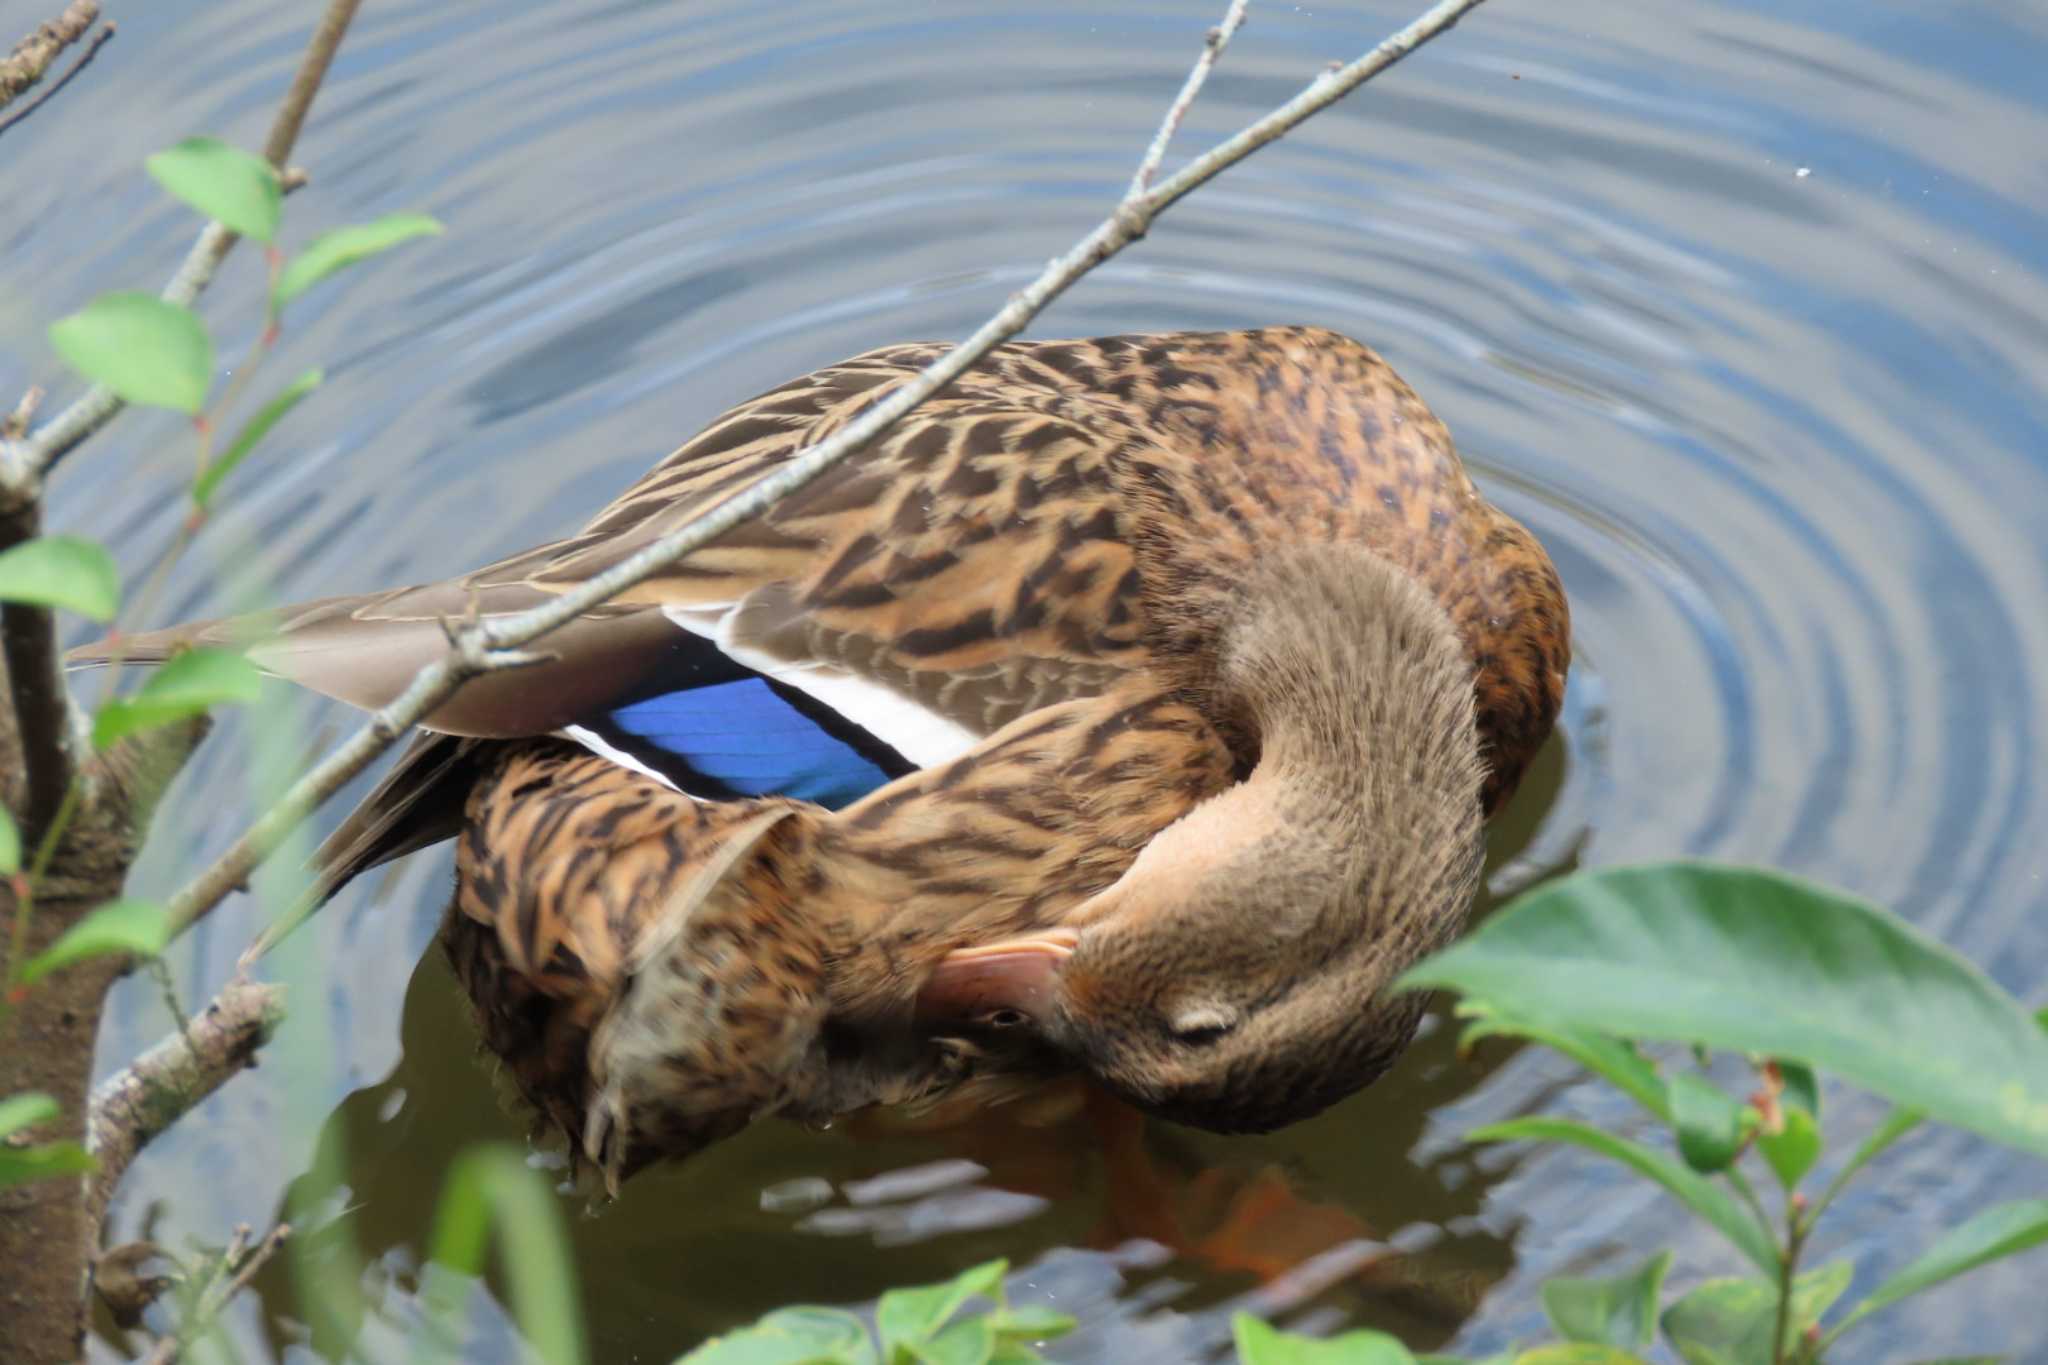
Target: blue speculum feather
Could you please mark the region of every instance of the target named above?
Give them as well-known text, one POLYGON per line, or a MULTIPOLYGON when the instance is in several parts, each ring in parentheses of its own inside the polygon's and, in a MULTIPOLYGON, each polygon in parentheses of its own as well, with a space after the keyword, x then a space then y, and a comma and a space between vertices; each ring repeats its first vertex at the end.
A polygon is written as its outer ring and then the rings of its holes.
POLYGON ((911 769, 910 764, 866 732, 798 692, 757 675, 697 686, 644 699, 613 710, 597 727, 638 759, 665 773, 685 791, 704 797, 782 795, 834 808, 845 806, 911 769))

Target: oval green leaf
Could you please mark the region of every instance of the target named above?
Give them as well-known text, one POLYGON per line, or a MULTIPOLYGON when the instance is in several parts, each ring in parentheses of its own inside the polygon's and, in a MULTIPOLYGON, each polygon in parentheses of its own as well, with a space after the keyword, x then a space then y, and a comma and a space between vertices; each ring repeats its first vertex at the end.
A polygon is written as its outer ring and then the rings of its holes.
POLYGON ((46 1094, 30 1092, 0 1099, 0 1140, 20 1130, 56 1117, 60 1111, 55 1099, 46 1094))
POLYGON ((931 1339, 960 1308, 977 1295, 997 1296, 1008 1262, 1000 1259, 974 1266, 948 1281, 923 1287, 894 1290, 883 1294, 877 1304, 876 1320, 885 1359, 894 1360, 898 1346, 907 1348, 931 1339))
POLYGON ((1582 873, 1522 896, 1463 941, 1410 970, 1401 985, 1449 987, 1543 1024, 1788 1057, 1835 1073, 1909 1107, 2027 1151, 2048 1156, 2048 1038, 2015 1000, 1967 960, 1883 910, 1836 891, 1768 870, 1680 862, 1582 873))
POLYGON ((419 237, 437 235, 445 230, 441 223, 426 215, 404 213, 389 215, 369 223, 337 229, 319 237, 284 267, 274 288, 271 303, 272 311, 280 310, 319 281, 349 265, 419 237))
POLYGON ((207 507, 219 485, 285 415, 324 380, 324 371, 316 367, 306 371, 266 404, 237 434, 227 449, 205 467, 194 482, 191 495, 195 503, 202 508, 207 507))
POLYGON ((282 203, 281 180, 274 168, 261 158, 213 137, 192 137, 146 159, 147 171, 169 192, 236 233, 266 242, 274 240, 282 203))
POLYGON ((1784 1059, 1774 1059, 1781 1078, 1780 1103, 1801 1109, 1818 1119, 1821 1113, 1818 1080, 1813 1070, 1801 1063, 1784 1059))
POLYGON ((1662 1282, 1672 1260, 1672 1252, 1661 1252, 1634 1270, 1614 1277, 1556 1277, 1543 1284, 1540 1297, 1552 1325, 1567 1342, 1639 1349, 1649 1346, 1655 1333, 1662 1282))
POLYGON ((1781 1107, 1783 1127, 1777 1134, 1759 1133, 1756 1140, 1758 1149, 1786 1191, 1792 1191, 1812 1168, 1822 1151, 1823 1141, 1818 1121, 1809 1110, 1788 1104, 1781 1107))
POLYGON ((862 1342, 866 1355, 852 1354, 758 1325, 737 1330, 704 1343, 676 1361, 674 1365, 866 1365, 874 1360, 872 1349, 862 1342))
POLYGON ((863 1321, 844 1311, 811 1306, 797 1306, 772 1312, 753 1325, 707 1342, 680 1359, 675 1365, 874 1365, 877 1358, 863 1321))
MULTIPOLYGON (((1665 1311, 1660 1321, 1666 1336, 1688 1365, 1770 1365, 1778 1358, 1771 1341, 1777 1320, 1779 1293, 1775 1283, 1748 1279, 1714 1279, 1701 1284, 1665 1311)), ((1798 1276, 1793 1283, 1792 1299, 1784 1339, 1788 1349, 1822 1316, 1848 1286, 1853 1272, 1849 1262, 1839 1261, 1798 1276)))
POLYGON ((74 1141, 65 1140, 26 1148, 0 1147, 0 1189, 51 1177, 86 1173, 97 1169, 97 1160, 74 1141))
POLYGON ((0 876, 11 876, 19 871, 21 866, 21 845, 19 831, 11 815, 4 807, 0 807, 0 876))
POLYGON ((1001 1345, 1028 1344, 1054 1339, 1072 1332, 1079 1325, 1073 1317, 1040 1305, 1025 1305, 1002 1310, 990 1317, 1001 1345))
POLYGON ((196 414, 203 408, 213 377, 214 359, 212 342, 199 318, 188 309, 141 292, 119 292, 100 295, 79 312, 51 324, 48 337, 57 353, 79 373, 103 385, 127 402, 196 414))
POLYGON ((1239 1365, 1415 1365, 1414 1357, 1396 1337, 1374 1331, 1356 1331, 1329 1338, 1314 1338, 1282 1332, 1257 1317, 1241 1312, 1231 1318, 1239 1365))
POLYGON ((997 1347, 997 1338, 988 1316, 976 1315, 952 1324, 927 1341, 911 1346, 911 1352, 922 1365, 988 1365, 997 1347))
POLYGON ((162 907, 152 902, 122 898, 97 907, 61 935, 49 948, 24 964, 18 978, 22 985, 31 985, 57 969, 91 957, 117 953, 148 957, 161 953, 169 937, 168 919, 162 907))
POLYGON ((1682 1072, 1670 1079, 1669 1100, 1681 1156, 1693 1170, 1710 1174, 1726 1169, 1741 1152, 1744 1139, 1744 1106, 1706 1078, 1694 1072, 1682 1072))
POLYGON ((29 540, 0 553, 0 601, 20 602, 68 610, 102 623, 112 620, 118 610, 120 591, 119 572, 111 556, 101 544, 78 536, 56 535, 29 540))
POLYGON ((1905 1269, 1875 1289, 1831 1335, 1836 1334, 1870 1314, 1974 1268, 2048 1242, 2048 1199, 2025 1199, 1999 1205, 1983 1211, 1947 1233, 1905 1269))
POLYGON ((1561 1141, 1574 1144, 1624 1163, 1666 1189, 1721 1232, 1758 1267, 1775 1275, 1779 1266, 1777 1249, 1753 1218, 1718 1185, 1665 1154, 1576 1121, 1535 1116, 1485 1126, 1466 1134, 1467 1141, 1486 1142, 1517 1140, 1561 1141))
POLYGON ((197 648, 180 653, 163 665, 133 697, 108 703, 95 717, 94 744, 103 750, 130 734, 179 721, 226 702, 251 702, 259 697, 261 672, 239 653, 215 648, 197 648))

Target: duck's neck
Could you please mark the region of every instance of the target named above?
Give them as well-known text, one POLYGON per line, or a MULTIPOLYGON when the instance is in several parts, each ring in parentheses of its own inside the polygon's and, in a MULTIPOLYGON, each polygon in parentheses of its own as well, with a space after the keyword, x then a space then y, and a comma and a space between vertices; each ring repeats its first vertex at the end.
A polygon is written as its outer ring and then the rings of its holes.
POLYGON ((1219 636, 1215 676, 1208 690, 1220 717, 1233 713, 1257 744, 1256 763, 1247 781, 1205 805, 1176 831, 1192 899, 1233 901, 1228 915, 1242 923, 1282 925, 1331 948, 1369 940, 1375 947, 1375 976, 1386 978, 1457 931, 1469 906, 1484 853, 1480 793, 1484 773, 1474 715, 1472 668, 1454 626, 1435 599, 1407 574, 1360 547, 1328 544, 1293 548, 1271 555, 1246 576, 1219 636))

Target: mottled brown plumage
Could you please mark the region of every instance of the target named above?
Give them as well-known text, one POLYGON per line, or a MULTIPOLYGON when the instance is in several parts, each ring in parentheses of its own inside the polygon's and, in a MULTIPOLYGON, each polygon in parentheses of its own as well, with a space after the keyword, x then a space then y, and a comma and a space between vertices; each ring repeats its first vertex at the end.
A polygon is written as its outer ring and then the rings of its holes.
MULTIPOLYGON (((1405 1040, 1414 1012, 1355 1000, 1331 1058, 1327 999, 1289 1034, 1241 1027, 1265 1002, 1201 1001, 1179 1010, 1194 1031, 1258 1039, 1257 1053, 1203 1071, 1147 1023, 1173 1013, 1173 982, 1213 980, 1230 943, 1263 942, 1282 909, 1249 896, 1236 912, 1186 869, 1208 867, 1217 886, 1266 865, 1329 935, 1378 946, 1344 969, 1377 979, 1456 925, 1470 893, 1478 814, 1499 808, 1552 727, 1570 654, 1564 597, 1543 549, 1475 491, 1440 422, 1374 353, 1317 328, 1006 344, 863 454, 547 641, 557 662, 482 679, 457 696, 321 853, 330 882, 461 830, 448 944, 486 1033, 534 1103, 616 1173, 773 1112, 808 1117, 1061 1066, 1083 1066, 1150 1107, 1225 1128, 1290 1116, 1363 1082, 1405 1040), (544 734, 578 724, 673 667, 686 629, 758 672, 850 714, 920 767, 838 812, 778 797, 701 802, 544 734), (1207 842, 1148 845, 1188 813, 1207 842), (1408 774, 1403 782, 1335 780, 1359 764, 1408 774), (1274 1076, 1302 1091, 1294 1103, 1270 1094, 1274 1076)), ((660 464, 577 535, 450 581, 129 640, 131 658, 159 658, 184 642, 263 635, 250 653, 270 670, 363 706, 383 703, 441 646, 443 617, 518 610, 585 579, 776 468, 934 358, 936 344, 863 354, 740 404, 660 464)), ((1312 973, 1316 956, 1254 954, 1263 970, 1312 973)))

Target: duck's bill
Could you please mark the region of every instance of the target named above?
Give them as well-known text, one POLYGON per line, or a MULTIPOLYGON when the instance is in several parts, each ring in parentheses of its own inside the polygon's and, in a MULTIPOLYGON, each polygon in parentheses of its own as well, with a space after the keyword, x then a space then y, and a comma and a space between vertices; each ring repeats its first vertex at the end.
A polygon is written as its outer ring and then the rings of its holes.
POLYGON ((1043 933, 955 951, 939 962, 917 997, 918 1020, 931 1027, 986 1027, 1046 1021, 1057 994, 1059 973, 1078 941, 1078 934, 1070 930, 1051 930, 1043 933))

